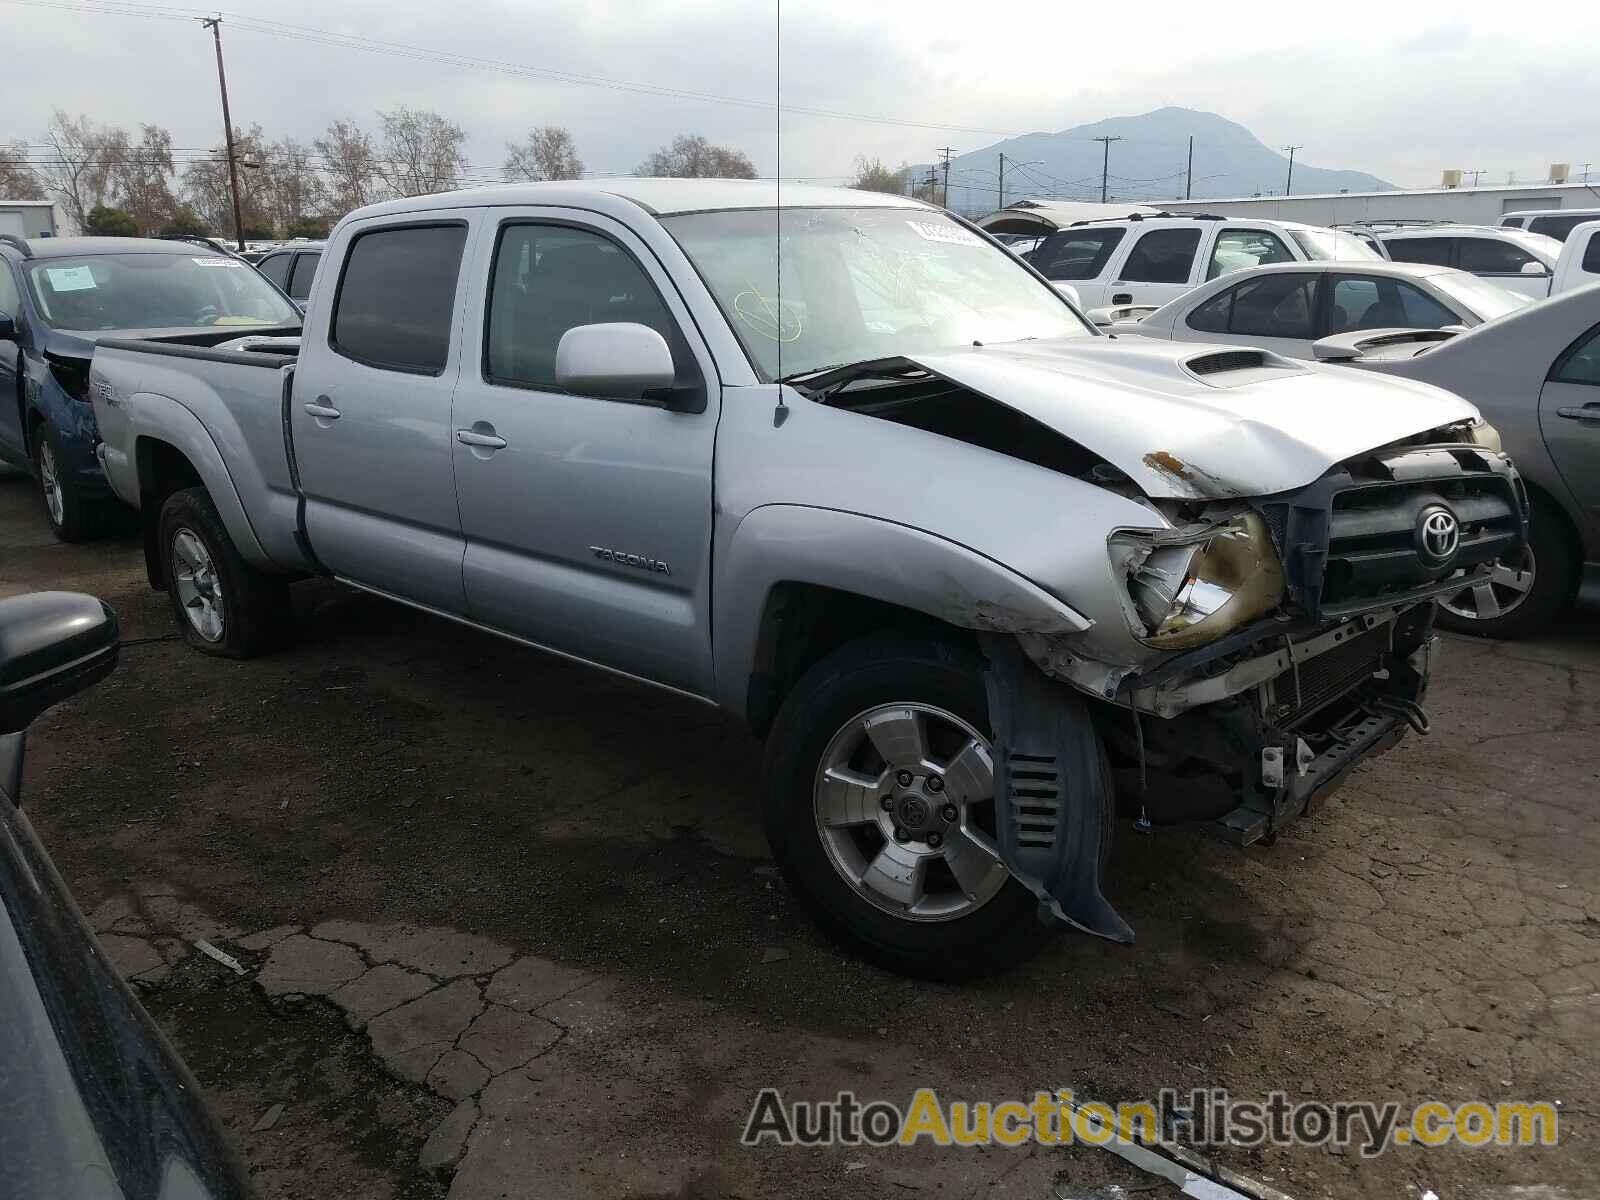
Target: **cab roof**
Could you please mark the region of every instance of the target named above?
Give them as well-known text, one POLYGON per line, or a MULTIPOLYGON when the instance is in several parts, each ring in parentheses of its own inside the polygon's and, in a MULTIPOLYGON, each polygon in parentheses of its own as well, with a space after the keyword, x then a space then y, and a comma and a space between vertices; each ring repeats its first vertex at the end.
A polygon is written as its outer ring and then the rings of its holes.
POLYGON ((358 209, 351 216, 360 218, 453 208, 558 205, 594 208, 597 202, 618 197, 657 215, 714 210, 821 207, 870 207, 936 209, 912 198, 855 189, 798 184, 781 184, 772 180, 740 180, 621 177, 604 179, 511 184, 446 192, 388 201, 358 209))

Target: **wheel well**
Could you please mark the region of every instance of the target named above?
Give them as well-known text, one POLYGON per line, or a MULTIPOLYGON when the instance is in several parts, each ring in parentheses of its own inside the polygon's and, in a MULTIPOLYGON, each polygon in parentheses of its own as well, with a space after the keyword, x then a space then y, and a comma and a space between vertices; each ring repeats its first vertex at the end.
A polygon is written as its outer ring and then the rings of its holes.
POLYGON ((136 460, 140 491, 140 511, 147 575, 150 585, 157 590, 166 590, 166 582, 162 566, 159 544, 160 511, 167 498, 176 492, 186 488, 204 485, 200 475, 188 458, 171 444, 148 438, 140 438, 136 445, 136 460))
POLYGON ((1565 507, 1548 492, 1524 477, 1522 483, 1529 497, 1530 506, 1538 509, 1541 515, 1552 517, 1558 524, 1562 536, 1573 556, 1574 566, 1572 589, 1575 596, 1582 577, 1582 568, 1585 558, 1582 537, 1565 507))
POLYGON ((921 612, 855 593, 813 584, 783 582, 771 589, 760 624, 757 647, 747 695, 746 719, 756 736, 764 738, 787 694, 810 667, 840 646, 865 635, 891 629, 927 633, 941 633, 971 642, 973 634, 921 612))

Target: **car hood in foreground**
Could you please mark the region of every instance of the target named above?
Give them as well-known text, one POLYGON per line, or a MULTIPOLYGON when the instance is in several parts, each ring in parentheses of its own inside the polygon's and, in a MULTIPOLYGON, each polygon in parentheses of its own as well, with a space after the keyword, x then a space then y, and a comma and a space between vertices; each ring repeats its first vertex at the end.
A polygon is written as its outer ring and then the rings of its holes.
POLYGON ((1074 339, 1018 343, 907 355, 909 360, 937 375, 1023 413, 1114 464, 1151 497, 1189 499, 1268 495, 1305 486, 1342 460, 1427 431, 1476 417, 1476 408, 1455 395, 1427 385, 1324 367, 1242 347, 1167 343, 1140 339, 1074 339))

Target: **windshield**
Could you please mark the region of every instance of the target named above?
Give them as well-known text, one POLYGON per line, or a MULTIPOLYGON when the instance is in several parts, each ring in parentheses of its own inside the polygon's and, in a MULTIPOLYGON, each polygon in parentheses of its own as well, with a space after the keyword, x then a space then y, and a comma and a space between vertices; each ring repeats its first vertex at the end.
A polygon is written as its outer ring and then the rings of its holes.
POLYGON ((26 277, 43 320, 54 328, 70 330, 104 330, 299 324, 300 316, 293 306, 250 266, 235 258, 201 253, 129 253, 43 259, 31 265, 26 277))
POLYGON ((1431 276, 1429 282, 1486 322, 1534 302, 1530 296, 1507 288, 1491 280, 1478 277, 1465 272, 1450 270, 1431 276))
POLYGON ((1357 236, 1336 229, 1290 229, 1290 234, 1310 260, 1349 261, 1382 261, 1382 256, 1357 236))
POLYGON ((1095 335, 1052 288, 1025 269, 1015 258, 944 215, 912 208, 784 209, 780 221, 773 210, 732 210, 685 214, 662 219, 703 278, 761 375, 770 380, 868 360, 964 346, 1095 335), (782 281, 781 304, 778 285, 780 246, 782 281))

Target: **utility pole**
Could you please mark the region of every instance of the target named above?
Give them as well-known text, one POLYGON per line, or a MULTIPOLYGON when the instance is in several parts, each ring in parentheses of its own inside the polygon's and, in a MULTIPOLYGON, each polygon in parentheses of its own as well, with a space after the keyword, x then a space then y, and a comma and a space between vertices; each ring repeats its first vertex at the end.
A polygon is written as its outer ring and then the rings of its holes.
POLYGON ((1583 167, 1583 183, 1586 187, 1589 182, 1589 176, 1591 164, 1586 162, 1583 167))
POLYGON ((1480 169, 1478 170, 1470 170, 1464 173, 1472 175, 1472 187, 1477 188, 1479 179, 1486 171, 1480 169))
POLYGON ((201 24, 213 31, 225 129, 225 142, 229 172, 235 236, 238 250, 242 253, 246 248, 243 233, 237 162, 235 151, 225 75, 223 55, 220 38, 221 17, 213 18, 201 18, 201 24))
POLYGON ((1188 155, 1186 169, 1186 189, 1185 200, 1192 198, 1192 176, 1193 154, 1193 144, 1194 140, 1191 134, 1188 140, 1188 155))
POLYGON ((1109 147, 1112 142, 1122 140, 1121 136, 1100 136, 1093 139, 1104 144, 1101 196, 1101 203, 1105 203, 1107 199, 1108 169, 1109 159, 1109 147))
POLYGON ((941 157, 943 165, 943 207, 949 209, 949 198, 948 194, 949 182, 950 162, 953 151, 950 147, 939 148, 938 152, 941 157))
POLYGON ((1304 146, 1295 145, 1280 148, 1288 153, 1288 170, 1284 194, 1287 198, 1291 194, 1294 159, 1295 152, 1304 146))
POLYGON ((998 190, 997 209, 1004 209, 1004 187, 1005 155, 1002 151, 999 155, 998 190))

